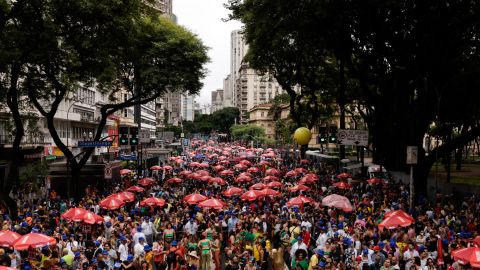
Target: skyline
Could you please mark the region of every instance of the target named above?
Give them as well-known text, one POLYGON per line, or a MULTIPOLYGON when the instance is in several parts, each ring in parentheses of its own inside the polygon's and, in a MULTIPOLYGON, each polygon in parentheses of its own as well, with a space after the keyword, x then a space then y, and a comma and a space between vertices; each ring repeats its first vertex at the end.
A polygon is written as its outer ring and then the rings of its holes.
POLYGON ((202 105, 211 104, 211 92, 218 89, 223 89, 223 80, 230 72, 230 35, 233 30, 241 29, 242 25, 240 22, 234 21, 225 22, 221 20, 228 17, 229 11, 222 6, 226 1, 222 0, 210 0, 206 1, 190 0, 173 0, 173 13, 176 15, 178 24, 185 27, 197 35, 209 49, 208 53, 210 60, 206 67, 208 71, 206 78, 203 81, 205 86, 201 89, 199 97, 196 97, 196 101, 202 105), (208 16, 204 16, 205 13, 197 12, 200 10, 208 10, 208 16))

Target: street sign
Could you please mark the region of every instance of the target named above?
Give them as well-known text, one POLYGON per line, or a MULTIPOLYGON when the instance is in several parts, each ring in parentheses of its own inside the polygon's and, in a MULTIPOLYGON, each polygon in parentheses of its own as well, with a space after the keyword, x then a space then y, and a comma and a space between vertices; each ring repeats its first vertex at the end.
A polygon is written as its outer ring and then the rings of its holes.
POLYGON ((111 164, 107 164, 109 163, 105 164, 104 171, 104 179, 111 179, 112 177, 112 171, 111 164))
POLYGON ((338 144, 340 145, 361 146, 368 146, 368 139, 369 135, 367 130, 351 130, 339 129, 337 135, 338 144))
POLYGON ((184 146, 188 146, 189 144, 189 139, 183 139, 183 144, 184 146))
POLYGON ((407 146, 407 157, 406 164, 412 165, 417 164, 418 160, 418 147, 416 146, 407 146))
POLYGON ((97 147, 109 147, 113 145, 113 141, 78 141, 78 147, 92 148, 97 147))

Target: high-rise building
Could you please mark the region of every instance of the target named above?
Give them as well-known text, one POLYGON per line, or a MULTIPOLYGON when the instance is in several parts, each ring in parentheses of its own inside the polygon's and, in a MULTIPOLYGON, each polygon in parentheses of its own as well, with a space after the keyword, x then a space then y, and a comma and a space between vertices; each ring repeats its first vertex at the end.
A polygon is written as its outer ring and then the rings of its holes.
POLYGON ((234 97, 233 84, 231 79, 231 75, 230 74, 224 79, 223 84, 223 91, 224 89, 223 98, 223 107, 233 107, 235 103, 234 102, 234 97))
POLYGON ((222 89, 218 89, 216 90, 211 92, 211 113, 212 113, 223 108, 224 106, 224 90, 222 89))
POLYGON ((183 94, 179 97, 181 98, 180 104, 181 120, 184 121, 193 121, 194 119, 194 95, 183 94))

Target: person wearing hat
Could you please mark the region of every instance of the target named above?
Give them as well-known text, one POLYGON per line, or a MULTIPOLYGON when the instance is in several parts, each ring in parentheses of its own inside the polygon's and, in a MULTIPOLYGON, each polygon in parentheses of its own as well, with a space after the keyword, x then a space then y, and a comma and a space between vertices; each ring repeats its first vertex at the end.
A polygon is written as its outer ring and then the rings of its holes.
MULTIPOLYGON (((141 237, 142 238, 143 238, 145 242, 145 235, 142 231, 142 227, 140 226, 139 225, 136 229, 136 231, 133 236, 132 239, 134 243, 134 245, 138 244, 141 237)), ((143 251, 143 246, 142 249, 143 251)))
POLYGON ((199 268, 199 256, 198 256, 196 251, 194 250, 195 251, 191 251, 188 253, 187 270, 198 270, 199 268))
POLYGON ((128 242, 127 238, 123 235, 121 235, 119 241, 120 239, 120 244, 117 250, 117 251, 119 255, 119 260, 122 262, 127 260, 128 252, 128 242))
POLYGON ((314 254, 311 256, 308 267, 308 270, 316 270, 321 258, 322 258, 324 254, 323 250, 319 249, 316 249, 314 254))
POLYGON ((353 269, 355 265, 355 259, 357 256, 357 251, 353 248, 353 244, 351 239, 347 238, 343 238, 343 242, 344 258, 345 265, 347 269, 353 269))
POLYGON ((73 263, 74 259, 74 255, 70 253, 68 249, 66 248, 64 248, 62 252, 63 256, 62 259, 64 259, 64 260, 68 266, 69 267, 71 267, 73 263))
POLYGON ((370 261, 373 261, 375 264, 375 258, 378 257, 380 258, 380 265, 383 265, 385 261, 386 257, 385 256, 381 251, 381 248, 377 245, 378 246, 374 246, 373 249, 374 252, 371 254, 370 255, 370 261))
POLYGON ((123 260, 121 265, 123 269, 134 269, 134 256, 132 254, 128 254, 127 258, 124 262, 123 260))
POLYGON ((146 243, 145 244, 145 239, 144 237, 140 237, 138 240, 140 241, 138 243, 134 245, 134 254, 136 257, 139 256, 143 256, 145 252, 144 247, 145 249, 146 243))
POLYGON ((80 269, 82 265, 81 253, 78 251, 77 250, 74 254, 74 260, 72 265, 72 269, 80 269))
POLYGON ((300 249, 302 249, 308 252, 308 248, 304 242, 303 243, 303 238, 300 236, 299 236, 295 239, 297 239, 297 242, 294 243, 291 248, 290 253, 291 258, 295 258, 295 252, 300 249))
POLYGON ((151 246, 147 244, 147 245, 144 246, 145 257, 144 257, 148 265, 148 270, 153 270, 154 268, 154 255, 152 251, 152 246, 151 246))
POLYGON ((190 218, 188 222, 185 224, 184 229, 187 234, 194 236, 196 235, 198 229, 198 225, 194 219, 195 218, 190 218))
POLYGON ((153 224, 150 220, 149 217, 145 217, 145 218, 141 225, 143 232, 145 235, 146 242, 150 245, 154 244, 153 243, 153 232, 154 234, 153 224))

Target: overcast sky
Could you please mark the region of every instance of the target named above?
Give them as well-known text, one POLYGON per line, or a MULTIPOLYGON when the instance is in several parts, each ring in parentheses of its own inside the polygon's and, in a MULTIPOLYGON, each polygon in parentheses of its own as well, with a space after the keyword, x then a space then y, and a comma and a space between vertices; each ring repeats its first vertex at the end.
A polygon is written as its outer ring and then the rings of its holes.
POLYGON ((207 66, 208 74, 204 81, 204 88, 201 90, 200 97, 196 99, 202 104, 211 104, 211 91, 216 89, 223 88, 223 79, 230 73, 230 34, 232 30, 241 29, 241 23, 235 21, 223 22, 221 18, 226 18, 229 13, 223 6, 226 0, 173 0, 173 12, 177 17, 179 23, 198 35, 205 45, 210 47, 209 54, 211 61, 207 66))

